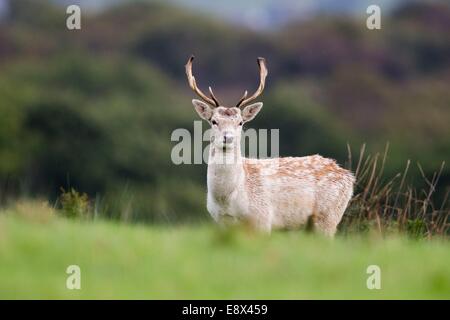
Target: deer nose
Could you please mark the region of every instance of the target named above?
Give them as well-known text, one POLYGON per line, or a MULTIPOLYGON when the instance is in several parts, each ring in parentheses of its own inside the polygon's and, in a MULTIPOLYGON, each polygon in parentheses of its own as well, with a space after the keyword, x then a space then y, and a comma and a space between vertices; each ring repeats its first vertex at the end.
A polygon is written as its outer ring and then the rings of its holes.
POLYGON ((233 142, 234 136, 229 132, 225 132, 223 138, 223 143, 228 144, 228 143, 232 143, 233 142))

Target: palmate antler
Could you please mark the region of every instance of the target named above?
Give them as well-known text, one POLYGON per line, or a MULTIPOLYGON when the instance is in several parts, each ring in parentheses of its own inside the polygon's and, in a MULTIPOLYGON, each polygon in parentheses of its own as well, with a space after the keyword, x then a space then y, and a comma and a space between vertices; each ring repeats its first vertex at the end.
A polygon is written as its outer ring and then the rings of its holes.
POLYGON ((247 90, 237 104, 236 107, 241 108, 248 104, 250 102, 254 100, 263 92, 265 85, 265 80, 267 76, 268 72, 265 61, 265 59, 261 57, 260 56, 257 60, 258 65, 260 70, 260 83, 258 88, 254 94, 251 97, 247 98, 248 91, 247 93, 247 90))
POLYGON ((192 63, 194 59, 194 56, 192 55, 187 62, 185 67, 188 80, 190 86, 193 90, 200 97, 206 102, 210 104, 210 105, 214 107, 218 107, 220 104, 218 100, 215 96, 211 88, 212 87, 209 87, 210 97, 206 95, 198 88, 196 83, 195 78, 192 73, 192 63))

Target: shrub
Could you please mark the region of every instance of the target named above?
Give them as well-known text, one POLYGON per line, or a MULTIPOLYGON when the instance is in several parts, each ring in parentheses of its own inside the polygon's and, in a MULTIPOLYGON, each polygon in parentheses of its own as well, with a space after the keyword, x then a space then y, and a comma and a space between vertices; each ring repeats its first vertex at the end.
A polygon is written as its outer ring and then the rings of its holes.
POLYGON ((76 189, 71 188, 68 192, 61 188, 62 192, 60 196, 61 213, 66 217, 73 218, 84 218, 89 217, 91 212, 90 207, 89 199, 86 193, 82 193, 82 194, 75 190, 76 189))

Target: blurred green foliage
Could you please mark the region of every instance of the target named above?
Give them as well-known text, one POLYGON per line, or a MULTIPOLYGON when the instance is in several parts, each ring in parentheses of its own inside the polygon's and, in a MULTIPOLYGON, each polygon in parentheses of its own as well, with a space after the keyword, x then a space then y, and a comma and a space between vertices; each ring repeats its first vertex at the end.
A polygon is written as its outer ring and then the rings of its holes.
MULTIPOLYGON (((265 55, 269 64, 268 86, 263 97, 265 108, 250 126, 256 128, 280 128, 280 153, 295 156, 317 153, 345 162, 347 141, 355 151, 365 141, 371 150, 381 150, 387 141, 392 142, 386 173, 401 172, 407 159, 420 162, 428 176, 438 169, 441 162, 450 157, 450 93, 448 89, 450 74, 450 7, 444 3, 407 5, 394 12, 393 17, 383 17, 383 29, 375 32, 365 29, 365 21, 347 17, 320 16, 306 21, 291 22, 282 29, 271 32, 257 32, 163 4, 129 3, 100 12, 83 15, 82 31, 68 31, 65 27, 65 10, 42 1, 10 0, 10 12, 0 25, 0 201, 4 203, 12 197, 27 195, 57 199, 60 187, 87 192, 101 213, 118 218, 154 222, 194 221, 205 218, 206 165, 173 165, 169 157, 174 143, 170 141, 171 132, 178 127, 192 131, 197 116, 190 103, 193 94, 187 89, 183 66, 191 52, 198 56, 195 67, 198 83, 204 88, 211 83, 220 97, 231 104, 246 89, 253 90, 258 80, 255 57, 265 55)), ((445 167, 439 187, 441 196, 450 185, 450 167, 445 167)))

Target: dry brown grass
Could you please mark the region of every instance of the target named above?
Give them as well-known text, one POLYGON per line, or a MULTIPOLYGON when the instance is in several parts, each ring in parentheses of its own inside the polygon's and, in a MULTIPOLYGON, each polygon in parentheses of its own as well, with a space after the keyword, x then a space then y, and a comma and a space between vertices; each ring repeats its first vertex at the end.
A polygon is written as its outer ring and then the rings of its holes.
POLYGON ((351 149, 348 145, 348 168, 354 172, 356 177, 356 184, 354 196, 340 226, 340 230, 343 234, 358 232, 370 232, 382 235, 398 232, 407 234, 415 238, 430 238, 434 236, 448 237, 450 229, 449 217, 450 211, 448 192, 440 204, 436 205, 433 201, 433 195, 445 164, 444 162, 430 179, 425 175, 420 165, 417 165, 423 179, 425 187, 419 190, 408 183, 408 174, 411 169, 411 161, 408 160, 403 171, 391 178, 385 178, 384 170, 389 149, 389 143, 382 154, 366 155, 364 144, 361 148, 354 169, 351 149))
POLYGON ((56 210, 45 200, 33 199, 25 199, 17 202, 10 208, 5 212, 13 214, 25 220, 30 222, 43 223, 47 223, 53 220, 56 214, 56 210))

